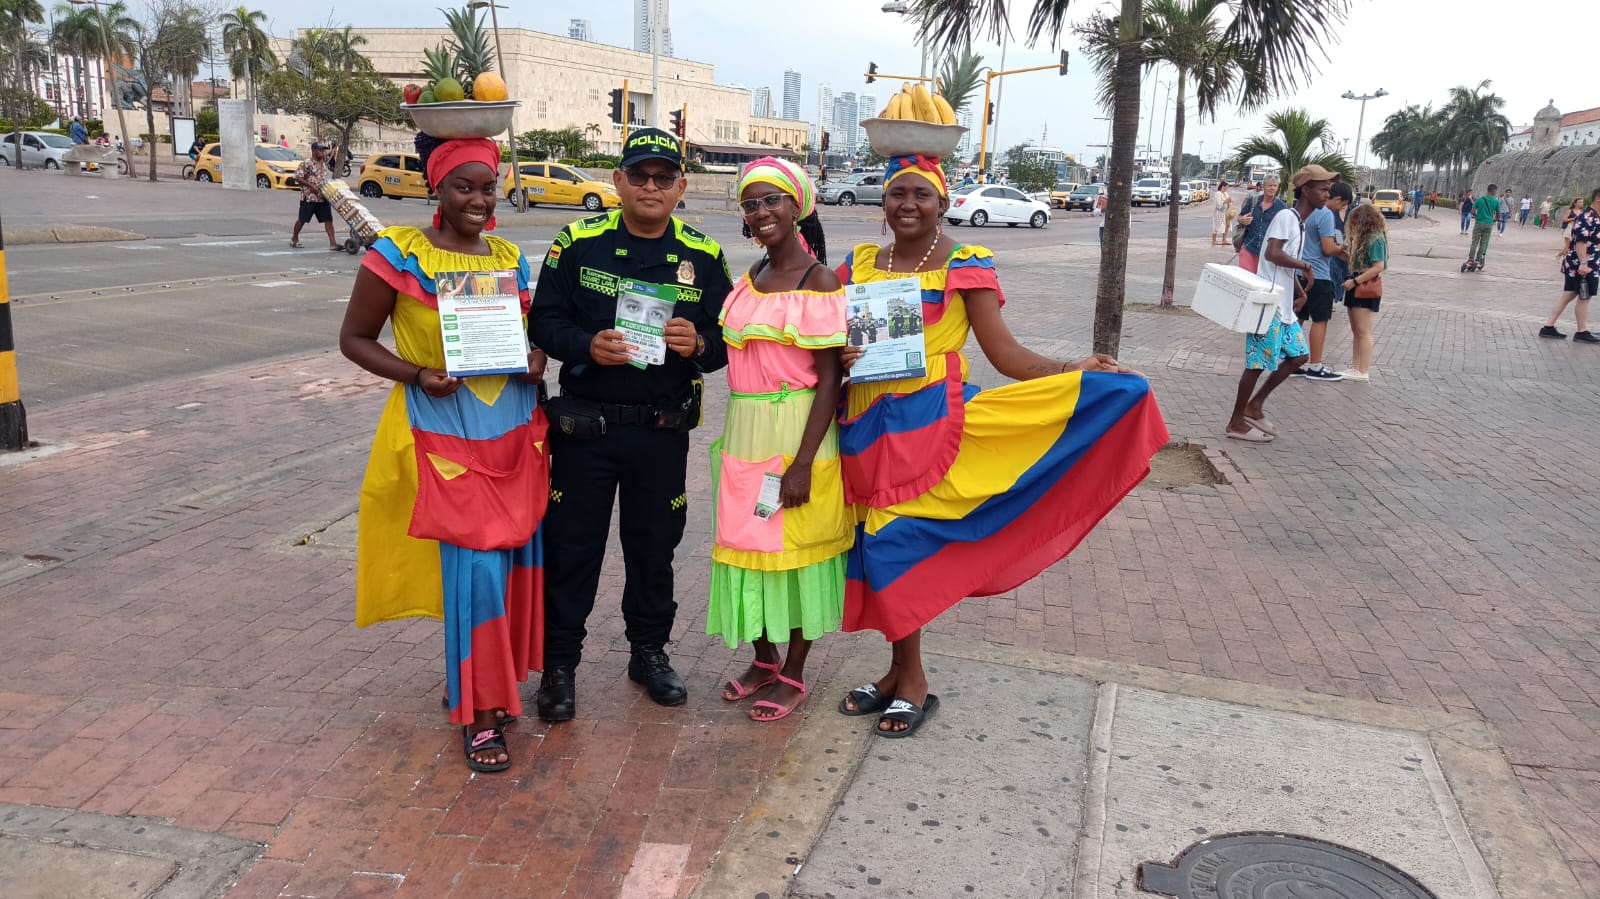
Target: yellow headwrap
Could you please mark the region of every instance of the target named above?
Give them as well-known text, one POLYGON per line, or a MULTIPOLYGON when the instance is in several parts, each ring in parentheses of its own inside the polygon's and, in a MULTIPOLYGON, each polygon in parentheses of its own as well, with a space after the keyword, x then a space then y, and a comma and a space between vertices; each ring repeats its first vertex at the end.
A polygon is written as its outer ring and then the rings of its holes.
POLYGON ((925 155, 910 155, 890 158, 886 164, 886 177, 884 181, 885 190, 896 178, 906 175, 917 175, 931 183, 942 197, 948 195, 948 191, 945 174, 941 167, 939 158, 925 155))

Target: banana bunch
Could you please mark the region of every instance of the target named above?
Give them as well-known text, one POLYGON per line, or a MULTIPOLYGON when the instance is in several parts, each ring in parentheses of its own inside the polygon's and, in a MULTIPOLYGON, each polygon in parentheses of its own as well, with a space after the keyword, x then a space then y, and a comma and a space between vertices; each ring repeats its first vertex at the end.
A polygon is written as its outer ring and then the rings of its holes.
POLYGON ((880 111, 878 118, 915 120, 934 124, 953 125, 957 123, 954 110, 943 96, 931 94, 923 84, 906 82, 900 92, 893 95, 884 109, 880 111))

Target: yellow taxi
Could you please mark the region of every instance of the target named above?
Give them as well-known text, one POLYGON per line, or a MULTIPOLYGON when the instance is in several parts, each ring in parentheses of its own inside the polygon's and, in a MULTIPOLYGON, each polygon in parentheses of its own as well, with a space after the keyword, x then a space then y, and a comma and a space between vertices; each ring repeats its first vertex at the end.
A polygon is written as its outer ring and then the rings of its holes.
MULTIPOLYGON (((520 187, 525 193, 529 207, 540 204, 581 206, 591 212, 620 207, 621 202, 612 184, 596 180, 569 166, 557 163, 525 162, 520 164, 520 187)), ((503 186, 507 200, 516 201, 517 178, 508 170, 503 186)))
POLYGON ((369 157, 362 165, 356 179, 360 195, 367 198, 427 198, 429 193, 424 176, 424 170, 418 155, 406 153, 389 153, 369 157))
POLYGON ((1071 194, 1080 187, 1081 183, 1069 182, 1057 182, 1049 193, 1049 205, 1054 208, 1064 208, 1071 194))
MULTIPOLYGON (((255 149, 256 163, 256 188, 261 189, 298 189, 299 185, 294 175, 303 158, 292 150, 270 145, 257 145, 255 149)), ((195 179, 199 181, 222 183, 221 161, 222 147, 217 143, 211 143, 204 146, 195 162, 195 179)))
POLYGON ((1403 191, 1386 189, 1376 191, 1373 196, 1372 205, 1377 208, 1380 213, 1387 217, 1403 218, 1405 214, 1405 201, 1403 191))
POLYGON ((1201 203, 1209 200, 1211 196, 1211 190, 1207 181, 1201 180, 1191 182, 1192 190, 1191 203, 1201 203))

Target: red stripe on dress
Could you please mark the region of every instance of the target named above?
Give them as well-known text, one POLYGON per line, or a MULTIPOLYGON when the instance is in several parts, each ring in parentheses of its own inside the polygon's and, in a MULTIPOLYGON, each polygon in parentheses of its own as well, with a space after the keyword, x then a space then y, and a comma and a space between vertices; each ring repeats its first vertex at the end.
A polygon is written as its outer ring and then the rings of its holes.
POLYGON ((900 640, 921 628, 967 596, 990 596, 1010 591, 1069 554, 1149 472, 1149 459, 1170 438, 1153 396, 1149 394, 1094 443, 1039 501, 1001 530, 979 541, 948 544, 882 590, 871 593, 863 580, 847 580, 843 631, 878 630, 890 641, 900 640), (1128 468, 1129 459, 1137 459, 1143 464, 1128 468))
POLYGON ((995 272, 992 268, 973 266, 951 267, 946 277, 946 292, 957 291, 965 292, 975 290, 994 290, 999 296, 999 304, 1003 307, 1006 302, 995 272))

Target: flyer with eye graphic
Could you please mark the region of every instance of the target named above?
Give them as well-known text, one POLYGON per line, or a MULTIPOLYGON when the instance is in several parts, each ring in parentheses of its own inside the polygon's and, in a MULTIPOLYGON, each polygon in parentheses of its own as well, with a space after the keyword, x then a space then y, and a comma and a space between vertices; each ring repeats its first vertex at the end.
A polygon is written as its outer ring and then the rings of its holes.
POLYGON ((853 284, 846 287, 848 345, 863 348, 864 353, 851 369, 850 380, 861 383, 926 376, 920 278, 902 278, 863 284, 853 284))
POLYGON ((629 345, 630 365, 641 369, 664 362, 667 349, 664 337, 664 326, 673 314, 677 300, 676 286, 625 280, 619 284, 615 328, 623 332, 629 345))
POLYGON ((434 278, 447 375, 457 377, 527 373, 528 344, 515 270, 436 273, 434 278))

